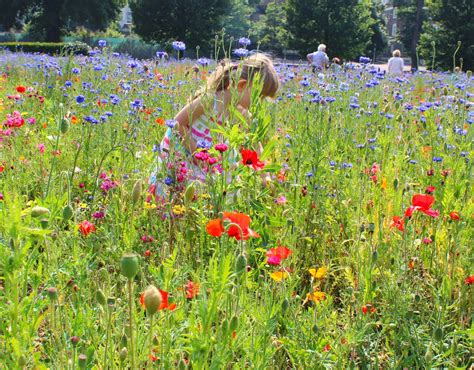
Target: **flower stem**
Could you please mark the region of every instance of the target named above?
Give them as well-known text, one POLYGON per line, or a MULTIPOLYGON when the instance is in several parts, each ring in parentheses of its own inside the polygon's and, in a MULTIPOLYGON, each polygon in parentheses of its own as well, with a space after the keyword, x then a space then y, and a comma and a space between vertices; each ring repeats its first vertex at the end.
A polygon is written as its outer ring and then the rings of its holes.
POLYGON ((135 355, 133 343, 133 308, 132 310, 133 304, 132 283, 132 279, 128 279, 129 301, 129 316, 130 334, 129 332, 130 338, 130 347, 131 363, 131 367, 132 369, 136 369, 135 364, 135 355))

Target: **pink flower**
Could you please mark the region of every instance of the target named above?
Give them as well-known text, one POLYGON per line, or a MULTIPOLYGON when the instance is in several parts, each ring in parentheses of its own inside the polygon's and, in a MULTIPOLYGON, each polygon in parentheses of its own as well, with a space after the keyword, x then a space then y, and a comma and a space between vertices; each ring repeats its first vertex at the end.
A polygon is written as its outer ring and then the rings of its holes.
POLYGON ((28 123, 32 125, 36 123, 36 118, 32 117, 31 117, 27 119, 28 123))
POLYGON ((40 153, 44 153, 45 151, 45 144, 43 143, 41 143, 37 145, 37 147, 40 153))
POLYGON ((282 196, 279 197, 275 199, 275 203, 279 205, 282 205, 287 203, 287 201, 286 197, 282 195, 282 196))
POLYGON ((431 238, 427 237, 423 238, 422 242, 425 244, 431 244, 433 242, 431 238))
POLYGON ((222 153, 223 152, 227 151, 228 147, 225 143, 218 143, 220 144, 216 144, 214 148, 220 152, 222 153))
POLYGON ((267 263, 270 265, 279 265, 281 263, 281 259, 280 257, 275 255, 272 255, 267 258, 267 263))

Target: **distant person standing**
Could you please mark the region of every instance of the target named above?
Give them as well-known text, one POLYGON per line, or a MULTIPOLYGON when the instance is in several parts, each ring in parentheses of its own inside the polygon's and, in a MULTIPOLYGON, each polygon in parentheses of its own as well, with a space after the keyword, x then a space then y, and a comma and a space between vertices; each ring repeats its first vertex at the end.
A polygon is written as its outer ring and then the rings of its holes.
POLYGON ((389 59, 388 64, 388 73, 392 75, 401 75, 403 74, 404 66, 404 62, 402 58, 401 57, 401 53, 399 49, 393 51, 393 57, 389 59))
POLYGON ((316 52, 311 53, 307 55, 308 64, 312 65, 313 67, 313 72, 317 70, 324 70, 328 64, 329 63, 329 59, 326 53, 326 45, 322 44, 321 43, 318 47, 318 51, 316 52))

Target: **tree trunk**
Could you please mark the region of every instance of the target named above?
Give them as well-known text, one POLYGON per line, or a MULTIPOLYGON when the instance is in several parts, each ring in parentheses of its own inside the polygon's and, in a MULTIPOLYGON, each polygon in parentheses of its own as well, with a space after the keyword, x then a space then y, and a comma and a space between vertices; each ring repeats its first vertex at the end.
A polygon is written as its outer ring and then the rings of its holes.
POLYGON ((422 13, 424 5, 424 0, 416 0, 416 11, 413 35, 411 42, 411 66, 413 70, 418 70, 419 66, 418 67, 417 50, 422 24, 423 19, 422 18, 422 13))

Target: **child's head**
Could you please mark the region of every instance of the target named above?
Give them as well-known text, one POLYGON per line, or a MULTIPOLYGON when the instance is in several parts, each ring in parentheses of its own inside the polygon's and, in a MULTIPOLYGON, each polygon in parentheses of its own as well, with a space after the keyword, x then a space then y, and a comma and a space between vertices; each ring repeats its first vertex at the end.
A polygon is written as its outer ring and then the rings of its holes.
POLYGON ((394 56, 392 57, 400 57, 401 55, 401 54, 400 50, 396 49, 397 50, 394 50, 392 55, 394 56))
POLYGON ((261 97, 275 97, 280 85, 278 75, 270 58, 261 53, 257 53, 245 59, 240 63, 233 63, 229 60, 224 60, 220 62, 218 67, 214 73, 208 78, 207 87, 208 90, 221 91, 228 89, 231 83, 237 83, 239 88, 243 85, 249 87, 257 76, 261 84, 261 97))

